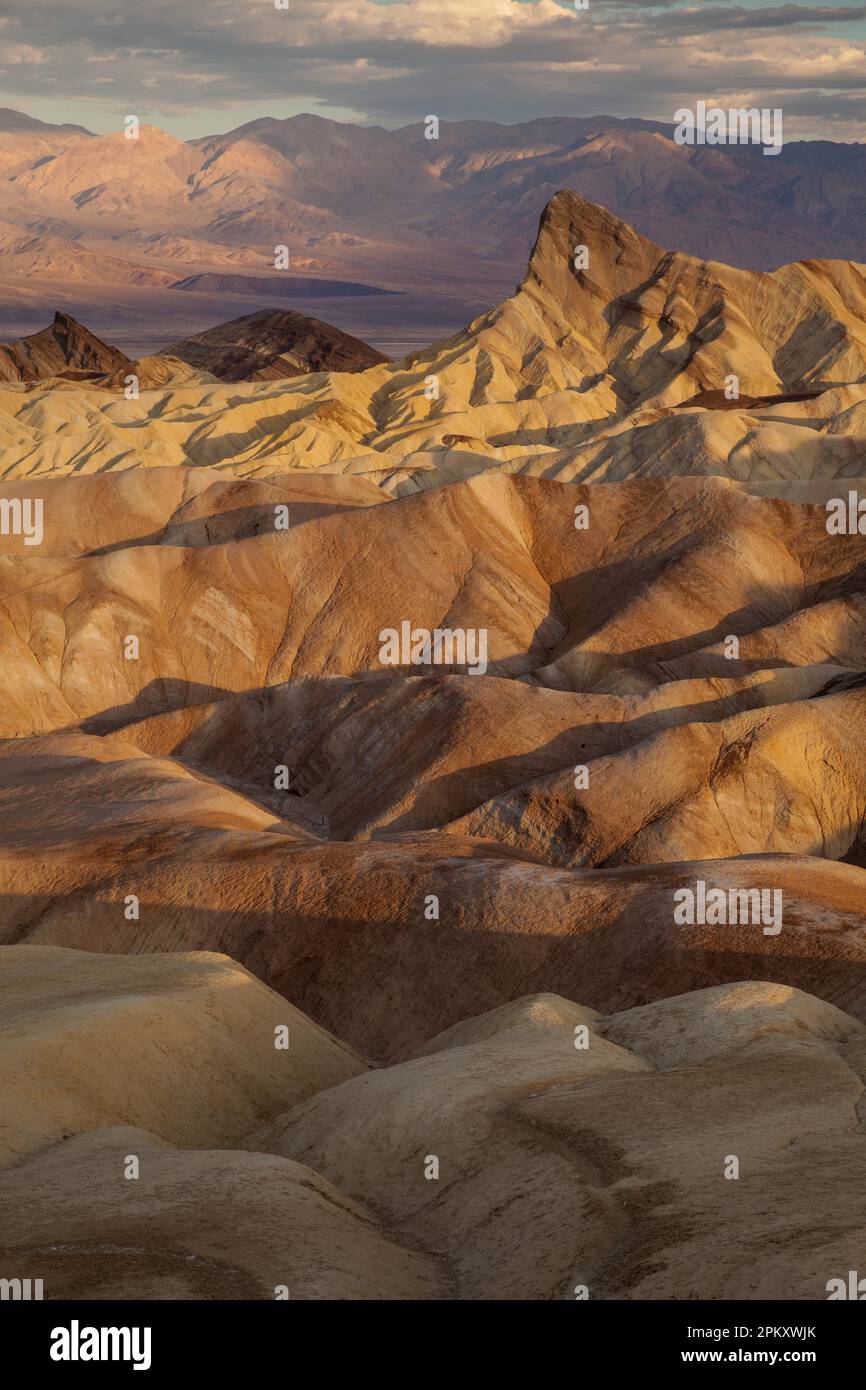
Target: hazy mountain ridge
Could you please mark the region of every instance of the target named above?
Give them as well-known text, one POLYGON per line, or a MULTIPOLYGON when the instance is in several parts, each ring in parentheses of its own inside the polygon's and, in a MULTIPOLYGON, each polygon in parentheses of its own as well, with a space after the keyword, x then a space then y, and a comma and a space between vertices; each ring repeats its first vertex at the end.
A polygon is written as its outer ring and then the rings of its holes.
MULTIPOLYGON (((862 145, 794 142, 771 160, 752 147, 691 147, 674 144, 670 128, 653 121, 555 117, 508 126, 482 122, 441 123, 438 140, 427 140, 420 124, 393 131, 338 123, 313 115, 255 121, 230 132, 185 143, 145 125, 136 141, 13 118, 0 119, 0 197, 9 231, 0 240, 0 321, 20 315, 34 297, 27 281, 118 286, 114 297, 147 285, 149 295, 127 300, 157 324, 174 313, 174 281, 235 266, 246 276, 273 276, 274 247, 285 244, 291 251, 291 275, 314 276, 421 293, 452 315, 451 325, 501 297, 521 272, 541 210, 558 189, 569 187, 629 221, 641 233, 674 250, 761 270, 814 257, 865 260, 866 151, 862 145)), ((81 288, 67 310, 86 317, 81 288)), ((394 306, 377 305, 374 313, 392 320, 394 306)), ((211 323, 228 317, 215 303, 211 323)), ((240 282, 232 293, 258 292, 240 282)))

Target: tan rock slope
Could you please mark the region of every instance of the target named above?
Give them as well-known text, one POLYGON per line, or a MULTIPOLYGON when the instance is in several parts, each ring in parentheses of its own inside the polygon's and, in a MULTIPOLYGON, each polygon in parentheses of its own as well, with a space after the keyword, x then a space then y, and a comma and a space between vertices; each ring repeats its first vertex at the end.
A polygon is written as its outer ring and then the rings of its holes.
MULTIPOLYGON (((746 976, 797 984, 866 1018, 863 869, 822 857, 822 850, 730 857, 731 849, 707 849, 703 860, 596 868, 565 868, 556 823, 548 824, 549 843, 536 856, 494 839, 393 830, 370 842, 336 838, 325 817, 296 794, 282 794, 279 813, 254 800, 241 779, 140 750, 118 736, 103 738, 75 734, 6 743, 0 766, 0 821, 5 826, 0 864, 0 939, 106 951, 228 950, 250 970, 320 1022, 376 1058, 397 1056, 476 1009, 495 1006, 526 988, 581 991, 588 1004, 603 1009, 629 1007, 668 993, 746 976), (677 922, 675 894, 700 882, 716 888, 781 894, 781 930, 767 934, 755 917, 719 926, 677 922)), ((238 722, 227 741, 242 743, 248 735, 238 722)))
POLYGON ((321 1093, 248 1141, 313 1166, 350 1193, 362 1192, 386 1217, 394 1233, 446 1258, 458 1297, 491 1299, 658 1298, 826 1298, 826 1283, 856 1250, 857 1234, 836 1218, 840 1188, 850 1192, 854 1221, 864 1209, 857 1182, 866 1136, 851 1114, 861 1095, 865 1034, 854 1020, 806 995, 774 985, 743 984, 664 1000, 641 1009, 601 1016, 550 994, 522 999, 432 1039, 417 1058, 321 1093), (427 1155, 438 1160, 438 1177, 425 1180, 427 1155), (740 1165, 738 1181, 724 1178, 732 1155, 740 1165))
POLYGON ((13 1270, 35 1259, 50 1297, 125 1297, 164 1298, 272 1298, 280 1285, 294 1298, 440 1297, 444 1284, 434 1260, 390 1241, 373 1215, 300 1164, 264 1155, 229 1151, 251 1125, 365 1069, 363 1060, 222 955, 109 956, 23 946, 0 952, 0 996, 3 1002, 0 1036, 0 1163, 3 1167, 0 1277, 22 1277, 13 1270))
MULTIPOLYGON (((276 1115, 279 1062, 268 1063, 270 1120, 233 1144, 213 1148, 214 1114, 203 1129, 186 1117, 173 1141, 134 1125, 135 1089, 103 1095, 99 1114, 85 1104, 81 1081, 66 1098, 68 1130, 31 1149, 31 1117, 15 1107, 4 1114, 4 1137, 17 1158, 0 1184, 0 1278, 42 1278, 45 1298, 352 1299, 821 1299, 830 1280, 856 1266, 862 1207, 863 1124, 859 1122, 866 1049, 863 1025, 827 1003, 777 984, 741 983, 665 999, 644 1007, 604 1014, 548 992, 526 996, 438 1033, 400 1064, 361 1073, 346 1051, 328 1079, 313 1054, 297 1060, 309 1098, 288 1094, 276 1115)), ((90 1040, 90 1097, 118 1066, 115 1045, 136 1056, 127 1024, 152 1067, 151 1092, 171 1097, 180 1077, 196 1093, 174 1047, 182 1019, 189 1031, 209 1018, 209 998, 190 984, 250 978, 215 957, 104 957, 18 946, 2 951, 0 977, 12 991, 12 1009, 4 1012, 3 1056, 30 1066, 55 1032, 55 1007, 65 995, 63 1022, 93 1029, 93 985, 107 985, 111 1010, 90 1040), (157 1038, 141 1032, 144 1011, 160 1010, 157 1038), (138 996, 143 969, 158 991, 138 996)), ((237 1049, 242 1067, 196 1100, 198 1109, 222 1110, 222 1133, 233 1136, 251 1109, 243 1072, 250 1047, 273 1048, 268 1011, 221 1014, 222 1046, 237 1049)), ((296 1014, 292 1030, 303 1048, 319 1037, 336 1060, 338 1045, 296 1014)))
POLYGON ((183 1299, 284 1299, 369 1300, 438 1299, 448 1296, 448 1281, 435 1257, 395 1242, 372 1210, 350 1198, 306 1166, 278 1156, 223 1149, 178 1149, 140 1128, 115 1126, 72 1138, 4 1174, 0 1202, 4 1231, 0 1278, 24 1268, 43 1280, 45 1298, 114 1300, 183 1299), (127 1181, 130 1157, 139 1163, 139 1177, 127 1181))
POLYGON ((117 1123, 145 1127, 183 1148, 230 1141, 244 1133, 252 1121, 365 1069, 363 1061, 233 962, 217 955, 99 955, 26 945, 0 953, 0 987, 3 1003, 0 1060, 3 1113, 1 1165, 72 1136, 117 1123), (276 1048, 277 1029, 286 1029, 287 1047, 276 1048))
POLYGON ((389 502, 367 480, 301 475, 245 483, 203 470, 158 470, 56 480, 41 548, 9 536, 2 612, 6 635, 0 789, 4 938, 113 951, 119 930, 135 950, 225 949, 326 1026, 379 1057, 526 987, 578 994, 595 1007, 629 1007, 668 992, 745 976, 777 978, 862 1013, 866 785, 863 774, 863 536, 829 536, 823 506, 759 497, 723 481, 678 478, 588 488, 492 474, 389 502), (416 626, 485 629, 489 669, 382 666, 379 633, 408 619, 416 626), (766 936, 759 924, 677 927, 674 893, 699 881, 784 895, 782 933, 766 936), (143 904, 138 921, 120 920, 129 892, 143 904), (394 1008, 379 993, 382 973, 394 979, 394 1008), (574 507, 588 507, 589 528, 574 530, 574 507), (275 529, 279 508, 288 508, 289 530, 275 529), (137 657, 126 659, 127 637, 138 638, 137 657))
MULTIPOLYGON (((26 535, 6 537, 0 562, 1 622, 12 661, 0 674, 4 698, 0 734, 22 735, 97 716, 100 729, 176 706, 312 675, 418 676, 443 667, 382 664, 380 633, 409 620, 414 627, 485 629, 487 675, 525 677, 550 688, 634 697, 677 678, 739 679, 782 667, 832 666, 851 673, 863 669, 861 574, 866 552, 864 536, 828 534, 826 508, 757 497, 715 480, 679 479, 587 488, 489 475, 377 506, 360 478, 332 485, 330 509, 302 500, 327 493, 299 492, 294 478, 251 489, 207 488, 178 477, 161 508, 159 488, 124 475, 80 486, 82 497, 126 498, 149 514, 126 539, 126 511, 85 523, 99 543, 90 554, 70 521, 71 483, 43 500, 44 545, 28 545, 26 535), (177 510, 183 488, 197 492, 196 512, 177 510), (127 658, 125 637, 138 637, 138 657, 127 658), (583 507, 588 525, 575 530, 575 511, 583 507), (225 507, 229 497, 249 503, 225 507)), ((39 499, 40 486, 9 489, 8 497, 39 499)))

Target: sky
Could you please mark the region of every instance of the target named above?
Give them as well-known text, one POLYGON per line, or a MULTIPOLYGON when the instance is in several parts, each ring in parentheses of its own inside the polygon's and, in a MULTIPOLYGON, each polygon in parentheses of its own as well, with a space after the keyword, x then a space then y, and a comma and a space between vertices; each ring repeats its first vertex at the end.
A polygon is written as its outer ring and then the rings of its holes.
POLYGON ((675 110, 706 100, 709 104, 782 108, 786 138, 864 139, 866 128, 866 3, 768 5, 759 0, 702 0, 688 4, 673 0, 592 0, 580 11, 572 0, 114 0, 0 0, 0 103, 49 122, 72 122, 101 133, 119 129, 130 113, 186 139, 227 130, 261 116, 287 117, 302 112, 391 128, 436 115, 442 120, 479 119, 513 123, 544 115, 635 116, 673 122, 675 110))

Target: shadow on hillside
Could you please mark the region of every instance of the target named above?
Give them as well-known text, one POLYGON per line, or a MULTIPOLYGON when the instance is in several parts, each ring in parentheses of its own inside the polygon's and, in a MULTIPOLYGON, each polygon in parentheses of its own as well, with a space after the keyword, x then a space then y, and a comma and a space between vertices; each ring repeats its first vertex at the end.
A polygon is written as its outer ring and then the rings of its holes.
MULTIPOLYGON (((803 663, 774 655, 751 658, 728 659, 723 653, 706 653, 703 648, 722 644, 731 634, 741 639, 775 625, 817 604, 866 592, 866 560, 846 572, 805 587, 795 595, 757 593, 754 601, 728 613, 712 626, 666 641, 657 642, 612 653, 590 650, 579 656, 602 673, 608 668, 657 668, 646 673, 661 681, 684 678, 681 673, 664 671, 665 664, 700 654, 696 663, 689 666, 686 676, 740 676, 770 667, 793 667, 803 663)), ((585 643, 617 617, 634 598, 637 587, 644 592, 687 547, 683 540, 656 555, 648 562, 642 557, 627 567, 619 562, 582 572, 557 585, 554 592, 570 623, 568 635, 552 650, 551 665, 585 643)))
MULTIPOLYGON (((284 876, 275 878, 255 859, 190 861, 163 874, 158 864, 149 884, 146 867, 102 873, 101 884, 63 896, 47 887, 44 893, 0 897, 0 939, 118 954, 202 950, 227 953, 334 1034, 381 1061, 404 1055, 450 1025, 530 993, 552 992, 607 1013, 705 987, 746 980, 764 980, 803 989, 866 1020, 866 893, 861 909, 811 905, 801 894, 786 904, 784 929, 779 937, 762 936, 760 927, 677 927, 672 920, 673 890, 714 869, 713 863, 645 866, 629 871, 549 872, 549 908, 541 884, 535 899, 517 896, 513 914, 507 909, 505 883, 496 899, 472 899, 480 863, 473 859, 426 865, 423 875, 411 860, 397 874, 406 894, 396 911, 383 913, 381 870, 343 879, 337 862, 329 870, 321 850, 302 852, 303 870, 283 859, 284 876), (442 921, 424 920, 425 893, 440 895, 442 921), (125 894, 141 894, 140 921, 124 920, 125 894), (221 909, 201 900, 221 894, 235 904, 221 909), (271 911, 252 905, 263 896, 275 904, 271 911), (318 871, 323 873, 321 895, 314 889, 318 871)), ((731 880, 772 887, 777 857, 755 856, 718 865, 738 870, 731 880)), ((506 860, 487 866, 491 877, 537 873, 546 871, 506 860)), ((8 860, 0 866, 9 889, 16 873, 34 866, 8 860)))
POLYGON ((139 722, 154 716, 223 699, 235 693, 217 685, 207 685, 177 677, 165 677, 152 680, 130 701, 109 707, 95 715, 84 718, 79 725, 82 732, 92 735, 107 734, 126 724, 139 722))
MULTIPOLYGON (((574 767, 632 751, 643 740, 661 736, 692 723, 714 723, 748 711, 769 713, 793 702, 784 699, 772 704, 761 698, 765 687, 749 687, 734 694, 660 709, 627 721, 607 720, 580 722, 533 749, 455 769, 417 785, 410 809, 372 833, 376 836, 406 830, 435 828, 468 814, 492 798, 505 797, 558 774, 569 779, 574 767)), ((809 699, 866 685, 866 675, 853 675, 848 679, 842 677, 829 683, 809 699)), ((581 843, 579 839, 549 861, 568 864, 580 853, 581 843)), ((572 694, 572 700, 616 698, 584 696, 572 694)), ((821 844, 818 840, 813 850, 800 851, 821 854, 821 844)), ((575 792, 575 810, 579 809, 580 797, 575 792)), ((558 835, 567 829, 564 825, 558 826, 558 835)))
POLYGON ((82 558, 95 558, 119 551, 154 545, 200 548, 249 539, 256 536, 282 534, 331 514, 365 510, 361 505, 346 503, 290 500, 285 504, 288 508, 288 526, 277 533, 274 526, 275 506, 280 504, 280 496, 276 495, 273 503, 262 503, 188 520, 180 520, 144 536, 114 542, 87 552, 82 558))

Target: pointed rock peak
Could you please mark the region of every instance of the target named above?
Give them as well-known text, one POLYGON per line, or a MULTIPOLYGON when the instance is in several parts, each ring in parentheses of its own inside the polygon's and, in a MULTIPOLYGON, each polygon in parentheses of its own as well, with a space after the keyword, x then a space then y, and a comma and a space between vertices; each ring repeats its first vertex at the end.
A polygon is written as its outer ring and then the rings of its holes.
POLYGON ((54 317, 52 328, 42 332, 51 332, 56 336, 61 333, 68 343, 83 342, 93 344, 107 352, 115 352, 107 344, 84 325, 70 315, 60 311, 56 311, 54 317))
POLYGON ((607 243, 614 247, 632 243, 649 248, 657 256, 663 254, 663 249, 639 233, 629 224, 601 205, 592 202, 573 190, 567 189, 556 193, 545 207, 540 220, 536 246, 544 239, 552 238, 571 237, 572 233, 582 232, 594 238, 601 244, 607 243))
POLYGON ((572 190, 557 192, 544 209, 530 260, 525 286, 542 285, 559 294, 580 275, 586 289, 594 287, 611 299, 627 281, 635 282, 634 277, 651 270, 666 253, 657 244, 642 236, 628 224, 603 207, 591 202, 572 190))
POLYGON ((68 314, 56 310, 52 323, 44 329, 8 344, 0 344, 0 381, 34 382, 71 370, 96 374, 114 371, 128 364, 130 359, 122 352, 106 343, 68 314))

